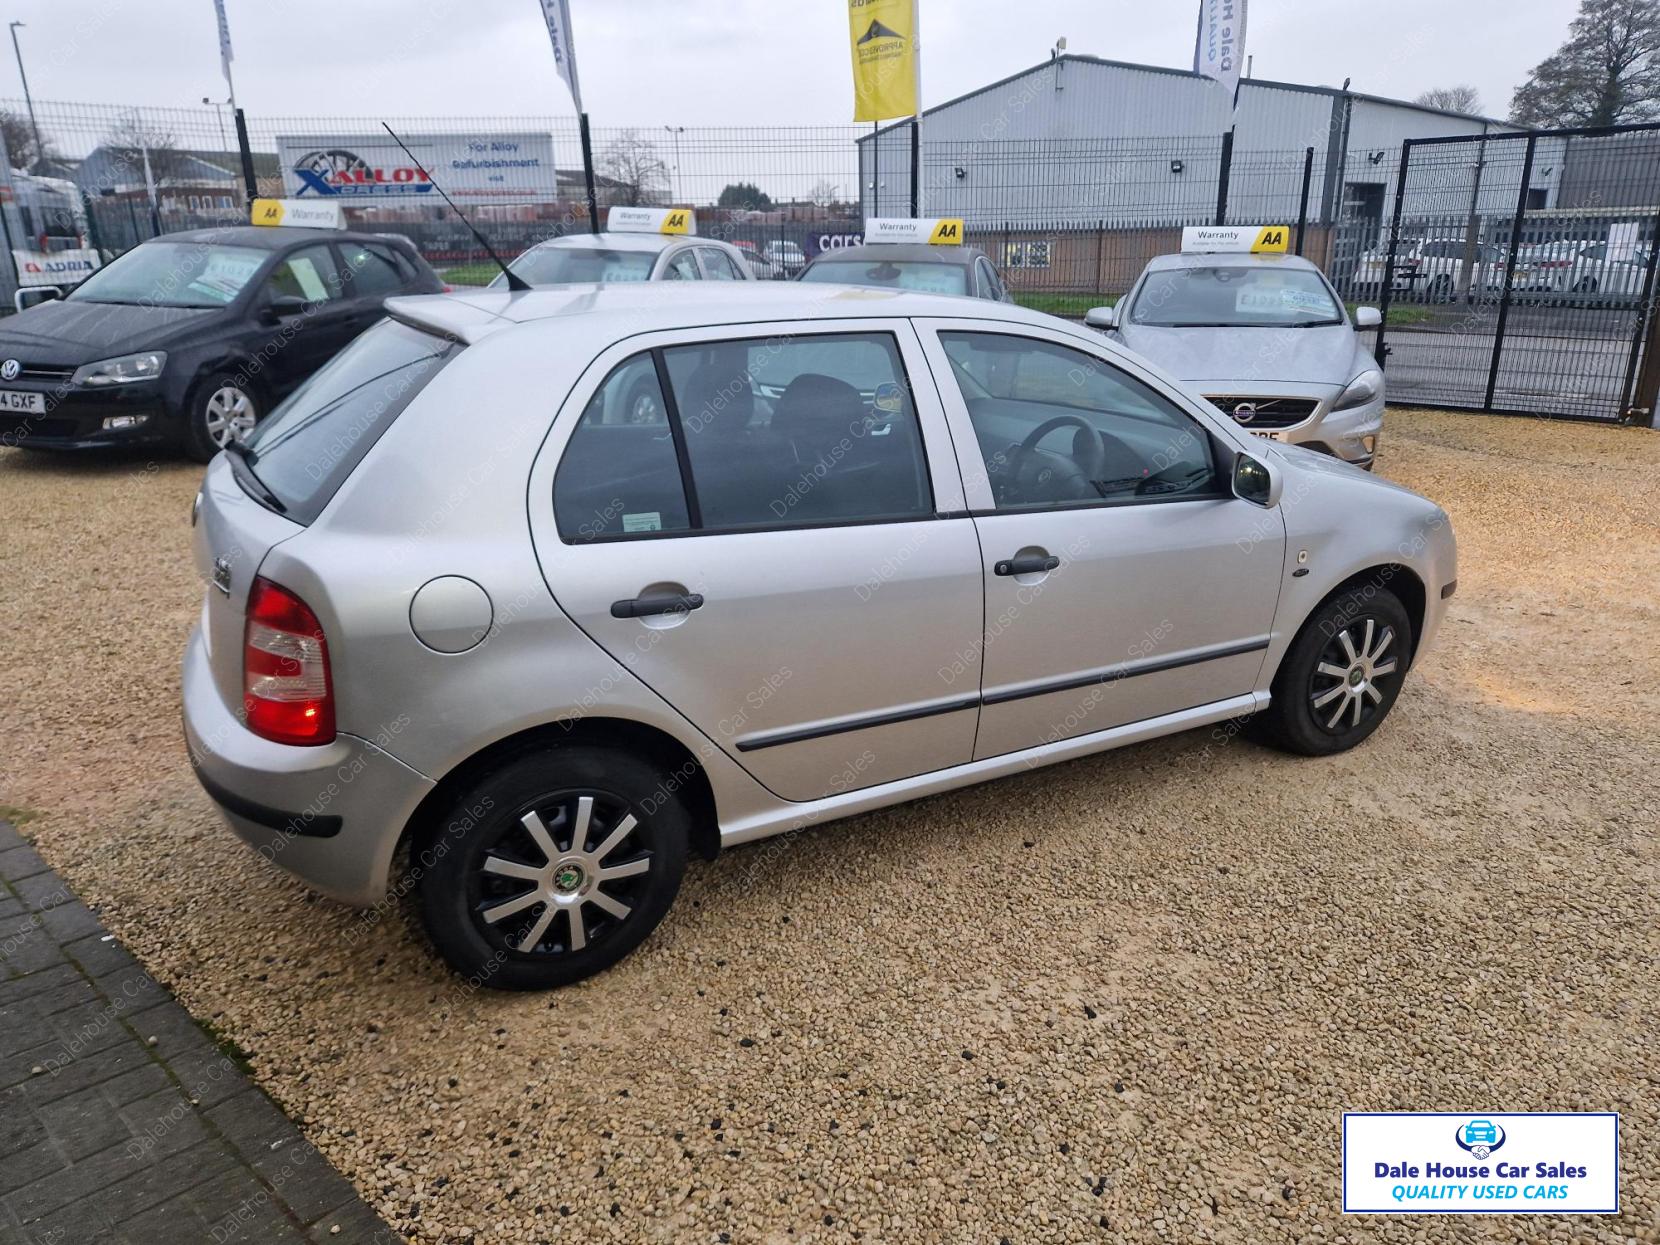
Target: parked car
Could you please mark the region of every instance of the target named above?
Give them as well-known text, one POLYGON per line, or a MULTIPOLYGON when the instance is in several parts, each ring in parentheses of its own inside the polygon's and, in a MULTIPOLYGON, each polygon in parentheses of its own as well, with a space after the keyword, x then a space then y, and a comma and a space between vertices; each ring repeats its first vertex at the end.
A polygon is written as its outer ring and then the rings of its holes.
POLYGON ((783 267, 761 252, 753 241, 745 240, 736 240, 731 244, 736 248, 754 277, 759 280, 776 280, 783 279, 785 275, 783 267))
POLYGON ((1155 257, 1116 307, 1095 309, 1085 322, 1114 332, 1126 347, 1189 384, 1249 434, 1302 445, 1370 469, 1384 422, 1384 375, 1357 329, 1375 327, 1380 321, 1375 308, 1359 308, 1354 320, 1317 266, 1295 255, 1186 253, 1155 257))
POLYGON ((1637 247, 1621 258, 1610 259, 1607 241, 1563 239, 1531 244, 1518 252, 1518 270, 1525 269, 1530 276, 1516 287, 1529 292, 1629 298, 1642 294, 1647 274, 1647 251, 1637 247))
MULTIPOLYGON (((1507 258, 1503 249, 1485 242, 1474 247, 1472 271, 1465 280, 1466 240, 1461 237, 1402 240, 1397 247, 1395 272, 1391 287, 1395 296, 1437 303, 1453 302, 1461 293, 1483 297, 1502 293, 1507 258)), ((1380 296, 1388 259, 1388 247, 1386 242, 1362 256, 1355 274, 1355 283, 1369 296, 1380 296)))
POLYGON ((793 275, 800 271, 807 263, 807 257, 798 242, 787 240, 775 240, 767 243, 765 254, 768 260, 783 270, 786 275, 793 275))
POLYGON ((30 449, 79 449, 133 443, 167 443, 204 462, 228 443, 251 433, 264 414, 380 316, 388 295, 440 292, 445 286, 409 242, 396 236, 329 230, 239 226, 174 233, 144 242, 93 273, 64 298, 41 303, 0 323, 0 442, 30 449))
POLYGON ((547 988, 608 968, 647 937, 675 899, 686 858, 1140 740, 1250 715, 1281 748, 1318 756, 1353 748, 1378 728, 1439 627, 1456 575, 1448 517, 1427 500, 1296 447, 1253 439, 1189 388, 1083 326, 989 300, 777 283, 402 299, 271 421, 209 466, 194 514, 195 560, 209 587, 183 663, 187 747, 200 780, 236 834, 324 893, 357 905, 381 902, 403 845, 429 935, 454 969, 491 988, 547 988), (660 385, 657 423, 631 421, 623 400, 643 375, 660 385))
MULTIPOLYGON (((747 280, 755 277, 742 251, 722 241, 685 234, 667 234, 608 230, 600 233, 575 233, 552 238, 533 245, 507 264, 514 274, 533 286, 599 283, 604 284, 654 281, 747 280)), ((505 290, 506 278, 498 274, 487 288, 505 290)))
POLYGON ((961 295, 1001 302, 1014 301, 1001 276, 988 256, 978 248, 968 245, 868 242, 823 253, 807 264, 798 277, 799 281, 840 283, 941 294, 961 295))

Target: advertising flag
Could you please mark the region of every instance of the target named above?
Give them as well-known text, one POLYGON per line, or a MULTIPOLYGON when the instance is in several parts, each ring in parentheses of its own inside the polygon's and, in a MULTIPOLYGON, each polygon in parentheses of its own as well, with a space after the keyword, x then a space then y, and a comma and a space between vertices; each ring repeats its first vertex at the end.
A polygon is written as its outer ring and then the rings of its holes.
POLYGON ((1193 70, 1226 86, 1236 104, 1245 48, 1247 0, 1200 0, 1193 70))
POLYGON ((557 71, 569 88, 577 113, 583 111, 574 47, 568 0, 540 0, 550 37, 557 71))
POLYGON ((918 109, 916 26, 916 0, 848 0, 856 121, 873 121, 917 115, 918 109))
POLYGON ((216 12, 222 67, 222 71, 229 85, 231 79, 231 64, 233 59, 232 46, 224 0, 214 0, 216 12))

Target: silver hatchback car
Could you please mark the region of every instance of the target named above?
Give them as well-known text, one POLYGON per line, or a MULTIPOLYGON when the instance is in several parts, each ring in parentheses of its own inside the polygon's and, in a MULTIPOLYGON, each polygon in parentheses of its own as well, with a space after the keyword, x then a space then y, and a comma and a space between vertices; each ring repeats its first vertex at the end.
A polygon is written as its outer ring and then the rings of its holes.
POLYGON ((677 894, 686 857, 1152 737, 1247 717, 1266 740, 1312 756, 1352 748, 1377 728, 1436 631, 1455 583, 1455 546, 1445 513, 1416 495, 1320 454, 1252 438, 1192 391, 1090 330, 1004 303, 841 287, 736 283, 672 288, 646 285, 390 300, 388 320, 368 331, 207 472, 194 517, 196 558, 209 587, 182 673, 187 744, 201 782, 238 836, 321 891, 353 905, 380 903, 393 876, 412 881, 433 943, 459 972, 501 989, 555 987, 609 967, 648 936, 677 894), (659 397, 647 421, 628 399, 643 382, 659 397))

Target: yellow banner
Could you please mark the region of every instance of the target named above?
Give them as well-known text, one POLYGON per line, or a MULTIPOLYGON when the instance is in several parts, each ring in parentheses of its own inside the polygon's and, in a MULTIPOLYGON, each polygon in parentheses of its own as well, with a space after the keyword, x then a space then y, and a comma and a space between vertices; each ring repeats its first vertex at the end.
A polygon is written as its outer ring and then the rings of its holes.
POLYGON ((916 0, 848 0, 856 121, 875 121, 917 115, 916 0))

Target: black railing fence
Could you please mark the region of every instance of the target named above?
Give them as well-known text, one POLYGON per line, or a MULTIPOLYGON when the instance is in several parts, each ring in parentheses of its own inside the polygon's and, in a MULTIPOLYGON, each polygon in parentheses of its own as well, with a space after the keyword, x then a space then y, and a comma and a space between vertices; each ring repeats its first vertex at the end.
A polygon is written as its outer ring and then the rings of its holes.
MULTIPOLYGON (((968 241, 992 256, 1019 302, 1072 317, 1126 293, 1149 258, 1178 249, 1182 226, 1219 223, 1291 226, 1296 250, 1321 267, 1349 304, 1382 304, 1386 317, 1376 341, 1394 396, 1404 401, 1609 419, 1653 410, 1660 366, 1650 348, 1660 190, 1660 129, 1649 127, 1409 141, 1403 148, 1337 150, 1322 134, 1303 147, 1263 151, 1222 136, 943 141, 908 122, 883 127, 598 127, 592 133, 601 214, 615 203, 693 207, 699 230, 750 252, 755 275, 785 280, 811 255, 859 236, 866 216, 961 216, 968 241)), ((310 197, 334 188, 352 226, 407 235, 452 285, 484 283, 494 272, 477 240, 424 186, 375 118, 239 116, 226 105, 164 109, 35 102, 39 144, 20 101, 0 101, 0 133, 11 175, 0 189, 8 255, 0 259, 0 291, 9 310, 16 286, 72 281, 76 255, 107 260, 156 234, 247 221, 249 196, 310 197)), ((503 255, 563 233, 590 229, 576 120, 569 117, 385 117, 503 255)))

